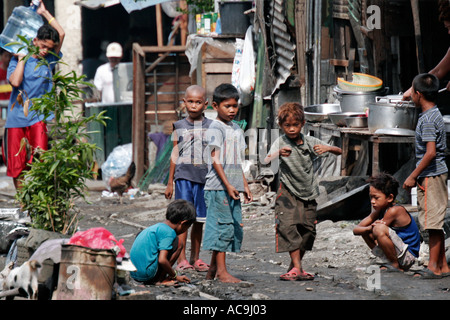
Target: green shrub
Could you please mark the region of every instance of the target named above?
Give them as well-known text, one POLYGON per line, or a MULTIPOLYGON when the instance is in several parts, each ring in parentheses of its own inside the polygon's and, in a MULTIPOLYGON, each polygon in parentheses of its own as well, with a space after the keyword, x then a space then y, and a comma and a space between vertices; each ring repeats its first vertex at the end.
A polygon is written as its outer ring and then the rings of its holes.
MULTIPOLYGON (((84 76, 79 76, 73 71, 66 74, 56 71, 50 80, 54 83, 51 91, 38 98, 31 99, 32 105, 30 109, 44 115, 46 119, 52 112, 55 119, 48 123, 49 149, 45 151, 41 149, 34 150, 34 155, 32 163, 22 177, 22 187, 17 191, 16 198, 20 203, 23 211, 27 210, 31 218, 32 227, 67 234, 73 233, 76 229, 78 221, 78 211, 75 206, 75 200, 79 198, 86 199, 86 180, 93 177, 93 153, 98 148, 95 144, 89 143, 89 133, 86 128, 89 122, 98 122, 106 126, 104 112, 87 117, 81 112, 77 112, 74 102, 82 100, 83 91, 79 85, 91 85, 83 80, 84 76)), ((29 53, 24 57, 25 61, 33 54, 37 54, 40 49, 23 39, 27 44, 29 53)), ((22 96, 24 106, 30 104, 25 92, 22 96)), ((45 59, 41 58, 39 64, 47 67, 51 67, 45 59)), ((54 63, 60 64, 64 62, 60 60, 54 63)))

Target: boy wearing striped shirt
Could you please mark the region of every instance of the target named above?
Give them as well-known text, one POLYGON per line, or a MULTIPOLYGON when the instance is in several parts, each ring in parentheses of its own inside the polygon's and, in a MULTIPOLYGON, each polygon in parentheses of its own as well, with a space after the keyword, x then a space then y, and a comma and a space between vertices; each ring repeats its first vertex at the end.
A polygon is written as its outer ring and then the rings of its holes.
POLYGON ((419 222, 422 230, 428 231, 429 237, 429 246, 430 250, 428 267, 417 274, 425 278, 439 278, 450 272, 446 259, 445 252, 443 225, 448 201, 447 182, 448 171, 445 160, 446 140, 446 132, 443 118, 436 105, 436 101, 439 88, 439 81, 437 77, 431 74, 420 74, 413 79, 411 98, 416 106, 421 109, 416 129, 415 149, 417 164, 414 170, 405 181, 403 187, 407 189, 417 186, 417 193, 419 216, 419 222))

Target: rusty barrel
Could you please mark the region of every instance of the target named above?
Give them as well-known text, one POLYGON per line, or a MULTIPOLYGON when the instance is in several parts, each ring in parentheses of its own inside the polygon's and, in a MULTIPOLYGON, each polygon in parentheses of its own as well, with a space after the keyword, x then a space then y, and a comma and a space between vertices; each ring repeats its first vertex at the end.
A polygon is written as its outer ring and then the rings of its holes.
POLYGON ((53 297, 56 300, 111 300, 115 281, 116 267, 116 255, 112 250, 96 249, 73 245, 62 245, 61 252, 61 259, 59 272, 57 289, 53 297))

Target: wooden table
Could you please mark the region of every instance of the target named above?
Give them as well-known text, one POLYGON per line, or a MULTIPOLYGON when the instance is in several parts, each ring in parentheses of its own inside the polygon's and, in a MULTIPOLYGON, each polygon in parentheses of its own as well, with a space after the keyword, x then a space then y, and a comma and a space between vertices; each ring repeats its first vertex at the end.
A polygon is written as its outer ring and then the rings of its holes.
POLYGON ((347 163, 346 165, 349 149, 349 143, 350 139, 370 142, 372 145, 372 176, 380 172, 380 165, 379 161, 380 157, 380 144, 385 143, 406 143, 415 144, 415 136, 378 135, 369 132, 368 128, 357 128, 339 127, 330 123, 312 123, 306 122, 304 128, 304 132, 314 133, 313 135, 319 138, 323 134, 327 134, 341 139, 342 156, 341 161, 341 176, 345 176, 348 174, 347 169, 347 163))

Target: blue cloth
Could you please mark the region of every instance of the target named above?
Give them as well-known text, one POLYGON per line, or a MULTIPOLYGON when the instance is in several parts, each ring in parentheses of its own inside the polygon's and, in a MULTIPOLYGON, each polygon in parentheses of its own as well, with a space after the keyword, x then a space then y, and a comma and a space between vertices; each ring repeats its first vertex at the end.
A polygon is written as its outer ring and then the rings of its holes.
POLYGON ((226 191, 219 190, 215 191, 205 191, 205 200, 207 208, 207 215, 204 234, 203 245, 203 250, 211 250, 221 252, 240 252, 243 237, 242 216, 240 200, 235 200, 230 197, 226 191))
MULTIPOLYGON (((22 83, 17 88, 13 87, 9 103, 6 123, 4 128, 19 128, 28 127, 45 119, 42 115, 37 115, 35 111, 30 111, 27 116, 25 116, 22 105, 16 102, 19 92, 23 90, 24 94, 23 100, 41 97, 44 93, 51 91, 53 85, 51 80, 52 76, 51 70, 45 66, 37 66, 40 60, 30 56, 25 65, 22 83), (14 102, 15 104, 11 111, 11 107, 14 102)), ((11 75, 17 67, 18 61, 17 57, 13 57, 10 62, 7 73, 7 79, 9 79, 11 75)), ((54 62, 63 56, 60 52, 58 58, 51 54, 47 54, 46 58, 53 70, 55 66, 54 62)), ((45 120, 50 120, 54 118, 53 114, 45 120)), ((30 102, 29 109, 32 107, 30 102)))
POLYGON ((445 160, 446 142, 446 137, 445 124, 442 116, 436 105, 434 107, 420 114, 416 128, 416 133, 415 137, 416 143, 416 151, 417 165, 421 162, 426 152, 426 146, 427 142, 436 142, 436 156, 432 161, 429 166, 420 173, 419 177, 435 176, 443 174, 448 171, 445 160))
POLYGON ((130 260, 138 271, 129 273, 136 281, 148 281, 154 278, 158 270, 158 263, 159 251, 164 250, 171 251, 173 242, 177 236, 175 230, 166 224, 164 223, 158 223, 147 228, 140 233, 139 233, 134 242, 130 251, 130 260))
POLYGON ((183 199, 193 203, 196 210, 196 222, 206 222, 206 213, 207 213, 204 196, 204 184, 196 183, 188 180, 180 179, 175 181, 175 199, 183 199))

